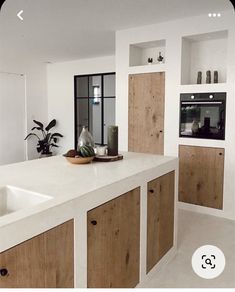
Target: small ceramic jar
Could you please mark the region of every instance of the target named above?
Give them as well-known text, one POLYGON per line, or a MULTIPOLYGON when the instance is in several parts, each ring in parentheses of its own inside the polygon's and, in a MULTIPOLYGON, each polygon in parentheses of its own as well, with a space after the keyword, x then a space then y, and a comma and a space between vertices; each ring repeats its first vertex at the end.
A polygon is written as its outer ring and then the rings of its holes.
POLYGON ((96 149, 96 154, 100 156, 102 156, 106 155, 107 150, 107 146, 97 146, 96 149))

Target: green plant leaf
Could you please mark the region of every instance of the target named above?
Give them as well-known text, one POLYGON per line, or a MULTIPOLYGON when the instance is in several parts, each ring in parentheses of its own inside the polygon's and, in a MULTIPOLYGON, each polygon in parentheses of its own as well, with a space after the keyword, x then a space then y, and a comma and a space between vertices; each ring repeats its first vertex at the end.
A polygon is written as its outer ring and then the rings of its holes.
POLYGON ((56 125, 56 121, 54 118, 48 125, 45 129, 47 131, 48 131, 56 125))
POLYGON ((49 143, 50 141, 51 133, 47 133, 45 139, 44 139, 46 143, 49 143))
POLYGON ((36 136, 38 139, 39 141, 40 139, 35 133, 31 133, 29 134, 28 134, 24 140, 26 140, 31 136, 36 136))
POLYGON ((40 127, 34 127, 31 129, 32 131, 36 129, 38 130, 42 130, 42 128, 40 127))
POLYGON ((42 123, 38 121, 34 120, 32 121, 39 126, 42 131, 44 127, 42 123))
POLYGON ((63 135, 59 133, 53 133, 51 137, 52 138, 57 137, 61 137, 62 139, 63 135))

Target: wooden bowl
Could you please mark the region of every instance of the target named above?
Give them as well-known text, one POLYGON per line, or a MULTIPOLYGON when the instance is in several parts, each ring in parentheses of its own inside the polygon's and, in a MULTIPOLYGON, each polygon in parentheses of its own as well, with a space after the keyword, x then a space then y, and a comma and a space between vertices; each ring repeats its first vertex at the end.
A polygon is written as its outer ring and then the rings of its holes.
POLYGON ((95 157, 69 157, 65 155, 64 156, 67 160, 69 162, 72 164, 87 164, 91 162, 94 158, 95 157))

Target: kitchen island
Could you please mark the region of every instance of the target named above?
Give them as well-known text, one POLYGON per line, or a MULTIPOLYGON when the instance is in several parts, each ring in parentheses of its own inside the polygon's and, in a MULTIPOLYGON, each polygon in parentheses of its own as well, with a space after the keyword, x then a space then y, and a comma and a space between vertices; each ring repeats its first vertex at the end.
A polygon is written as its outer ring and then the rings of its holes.
POLYGON ((178 189, 178 158, 127 152, 123 152, 124 159, 120 161, 107 163, 95 162, 85 165, 71 165, 61 156, 29 161, 0 167, 0 189, 7 186, 43 195, 45 200, 33 206, 24 208, 0 217, 0 273, 0 287, 128 287, 139 287, 150 276, 152 272, 164 265, 174 254, 176 250, 177 218, 176 201, 178 189))

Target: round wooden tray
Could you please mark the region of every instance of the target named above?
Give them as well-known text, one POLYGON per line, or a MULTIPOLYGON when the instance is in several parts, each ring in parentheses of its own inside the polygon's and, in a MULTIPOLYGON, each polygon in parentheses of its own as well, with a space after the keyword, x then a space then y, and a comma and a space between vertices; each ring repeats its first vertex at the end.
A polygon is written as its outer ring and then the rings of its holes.
POLYGON ((87 164, 91 162, 94 158, 95 157, 68 157, 64 155, 64 156, 68 162, 70 162, 72 164, 87 164))
POLYGON ((120 155, 114 156, 103 155, 101 156, 102 155, 98 156, 100 155, 95 156, 94 161, 101 162, 109 162, 121 160, 123 159, 123 155, 119 154, 120 155))

